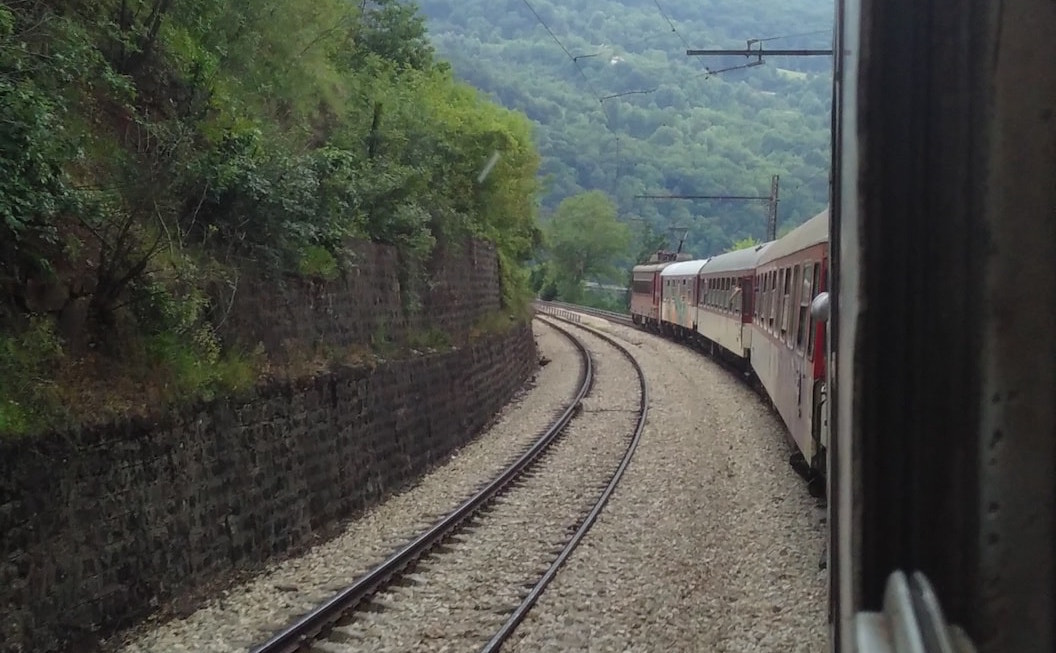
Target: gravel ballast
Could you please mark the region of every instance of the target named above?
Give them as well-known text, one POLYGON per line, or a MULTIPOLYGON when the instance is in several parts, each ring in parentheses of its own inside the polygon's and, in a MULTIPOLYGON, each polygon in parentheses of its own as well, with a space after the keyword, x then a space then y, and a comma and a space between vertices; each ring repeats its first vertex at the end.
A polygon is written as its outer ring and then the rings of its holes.
POLYGON ((625 343, 641 362, 650 383, 650 415, 637 453, 597 522, 503 650, 517 653, 582 650, 596 651, 815 652, 827 650, 826 572, 818 568, 825 541, 824 512, 786 462, 789 452, 779 420, 749 389, 711 362, 680 345, 650 334, 583 316, 583 323, 597 326, 625 343))
POLYGON ((537 322, 533 326, 540 355, 551 361, 537 372, 534 384, 516 397, 498 416, 491 429, 457 452, 448 463, 425 475, 417 485, 391 498, 349 524, 343 534, 310 550, 304 555, 274 564, 251 580, 222 592, 188 617, 159 623, 149 621, 105 644, 106 650, 166 652, 173 651, 217 652, 242 651, 267 639, 272 633, 342 589, 400 545, 412 538, 473 493, 480 485, 496 476, 542 433, 571 400, 579 386, 581 363, 579 353, 565 336, 537 322))
MULTIPOLYGON (((827 650, 826 572, 818 568, 825 541, 824 513, 789 466, 782 424, 758 397, 726 371, 683 346, 643 332, 584 316, 582 320, 621 340, 642 364, 650 385, 650 416, 638 450, 601 516, 504 648, 505 652, 590 651, 813 652, 827 650)), ((392 498, 349 526, 346 533, 302 556, 273 566, 250 583, 231 588, 186 619, 139 627, 128 639, 124 651, 244 651, 346 585, 499 472, 548 425, 574 393, 579 377, 578 353, 563 336, 535 322, 540 353, 552 361, 538 372, 536 387, 505 409, 495 426, 413 488, 392 498)), ((557 498, 569 478, 593 479, 602 462, 558 453, 552 474, 544 468, 523 483, 532 493, 512 493, 492 510, 521 514, 532 507, 543 520, 536 531, 525 521, 518 536, 478 535, 500 523, 488 517, 447 545, 451 552, 423 561, 407 583, 378 596, 374 608, 343 629, 344 641, 317 644, 317 650, 428 651, 476 651, 538 577, 558 550, 550 534, 563 518, 574 524, 600 491, 605 479, 582 483, 579 502, 557 498)), ((574 433, 631 432, 637 386, 632 375, 620 372, 616 390, 598 384, 560 446, 591 443, 574 433)), ((598 383, 605 383, 617 362, 601 352, 596 358, 598 383)), ((600 352, 601 346, 585 334, 582 340, 600 352)))
POLYGON ((487 642, 551 562, 598 499, 625 454, 637 424, 640 395, 638 377, 632 364, 612 346, 593 336, 580 335, 595 362, 595 382, 590 394, 583 400, 581 412, 565 430, 564 434, 525 477, 474 520, 473 527, 457 536, 441 553, 425 557, 408 582, 379 594, 368 610, 358 612, 352 624, 337 628, 330 641, 315 648, 334 653, 374 651, 477 651, 487 642))

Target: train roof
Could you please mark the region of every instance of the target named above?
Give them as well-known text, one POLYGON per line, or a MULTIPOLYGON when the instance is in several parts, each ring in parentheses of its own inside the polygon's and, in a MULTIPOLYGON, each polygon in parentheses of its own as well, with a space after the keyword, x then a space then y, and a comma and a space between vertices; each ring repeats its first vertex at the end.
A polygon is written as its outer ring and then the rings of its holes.
POLYGON ((665 261, 667 262, 650 263, 637 265, 632 268, 632 272, 654 272, 665 269, 667 267, 675 263, 672 261, 665 261))
POLYGON ((661 277, 678 276, 696 276, 700 270, 710 259, 697 259, 695 260, 677 262, 666 268, 661 273, 661 277))
POLYGON ((723 254, 710 258, 700 271, 701 275, 709 275, 715 273, 732 272, 746 270, 754 270, 761 255, 768 250, 775 241, 769 242, 723 254))
POLYGON ((759 266, 774 260, 779 259, 823 242, 827 242, 829 233, 828 227, 829 223, 829 211, 826 209, 794 229, 784 237, 775 241, 757 261, 759 266))

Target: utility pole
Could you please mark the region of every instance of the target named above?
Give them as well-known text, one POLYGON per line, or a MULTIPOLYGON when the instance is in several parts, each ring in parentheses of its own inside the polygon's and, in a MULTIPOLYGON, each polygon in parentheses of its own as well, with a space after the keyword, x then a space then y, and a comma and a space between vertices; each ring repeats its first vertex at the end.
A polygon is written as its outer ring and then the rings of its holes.
POLYGON ((644 199, 698 200, 702 199, 756 201, 768 200, 767 231, 767 242, 776 239, 776 234, 778 218, 779 186, 779 175, 773 175, 771 182, 771 191, 769 196, 725 195, 689 195, 681 194, 651 195, 647 194, 635 195, 635 198, 644 199))
POLYGON ((778 215, 779 189, 779 175, 772 175, 771 190, 768 209, 767 241, 772 241, 776 239, 778 215))

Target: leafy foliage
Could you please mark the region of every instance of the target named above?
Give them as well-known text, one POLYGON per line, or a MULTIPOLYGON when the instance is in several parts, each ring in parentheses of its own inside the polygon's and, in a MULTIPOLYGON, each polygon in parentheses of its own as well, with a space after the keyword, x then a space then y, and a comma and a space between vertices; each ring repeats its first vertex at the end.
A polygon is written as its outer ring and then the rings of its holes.
POLYGON ((585 281, 589 279, 611 280, 621 277, 623 273, 613 264, 630 244, 629 228, 616 220, 616 206, 602 191, 591 191, 568 198, 561 202, 547 225, 547 233, 550 275, 558 297, 575 303, 583 298, 585 281))
MULTIPOLYGON (((347 262, 346 243, 359 237, 397 246, 405 263, 407 298, 423 285, 435 243, 479 235, 497 243, 503 265, 503 295, 512 311, 523 310, 528 282, 520 268, 542 239, 535 223, 538 159, 526 117, 495 105, 466 84, 454 80, 448 66, 437 61, 415 5, 395 0, 236 0, 220 3, 203 0, 20 0, 0 7, 0 325, 19 343, 34 302, 31 285, 61 286, 64 304, 45 308, 53 324, 60 310, 80 300, 87 303, 86 349, 126 362, 126 370, 148 370, 177 397, 199 396, 245 383, 246 369, 235 352, 222 352, 213 330, 202 287, 226 279, 240 266, 334 278, 347 262), (499 162, 483 177, 480 169, 497 152, 499 162)), ((0 403, 22 395, 2 387, 0 403)))
POLYGON ((450 60, 459 76, 496 97, 506 106, 524 111, 536 125, 547 190, 542 206, 551 212, 562 199, 592 188, 608 192, 616 201, 621 219, 640 218, 672 244, 669 227, 689 227, 686 250, 700 257, 720 253, 741 237, 765 238, 766 204, 760 201, 657 200, 635 198, 645 194, 734 195, 769 196, 771 175, 780 175, 780 221, 795 226, 825 207, 828 190, 831 61, 824 57, 766 57, 766 65, 709 75, 704 67, 716 70, 745 65, 744 57, 686 57, 686 48, 744 48, 746 39, 787 36, 764 47, 827 48, 831 40, 832 4, 800 0, 761 0, 749 4, 732 0, 660 0, 585 0, 574 3, 531 0, 539 20, 521 0, 421 0, 437 50, 450 60), (540 23, 540 18, 568 52, 563 52, 540 23))
POLYGON ((53 379, 53 370, 62 359, 62 345, 51 322, 35 315, 30 321, 29 326, 17 335, 0 334, 0 434, 24 432, 63 410, 53 379))
POLYGON ((754 247, 760 244, 760 241, 750 236, 734 241, 734 243, 725 251, 731 252, 754 247))

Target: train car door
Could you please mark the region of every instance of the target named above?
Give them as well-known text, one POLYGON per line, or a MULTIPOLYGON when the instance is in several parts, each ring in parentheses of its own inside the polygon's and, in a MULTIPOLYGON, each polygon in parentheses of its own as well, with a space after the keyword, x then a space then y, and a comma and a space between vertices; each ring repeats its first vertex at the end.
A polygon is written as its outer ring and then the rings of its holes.
POLYGON ((752 277, 747 276, 740 278, 739 283, 741 299, 741 308, 740 315, 742 324, 747 324, 751 322, 751 317, 753 310, 753 288, 752 277))

